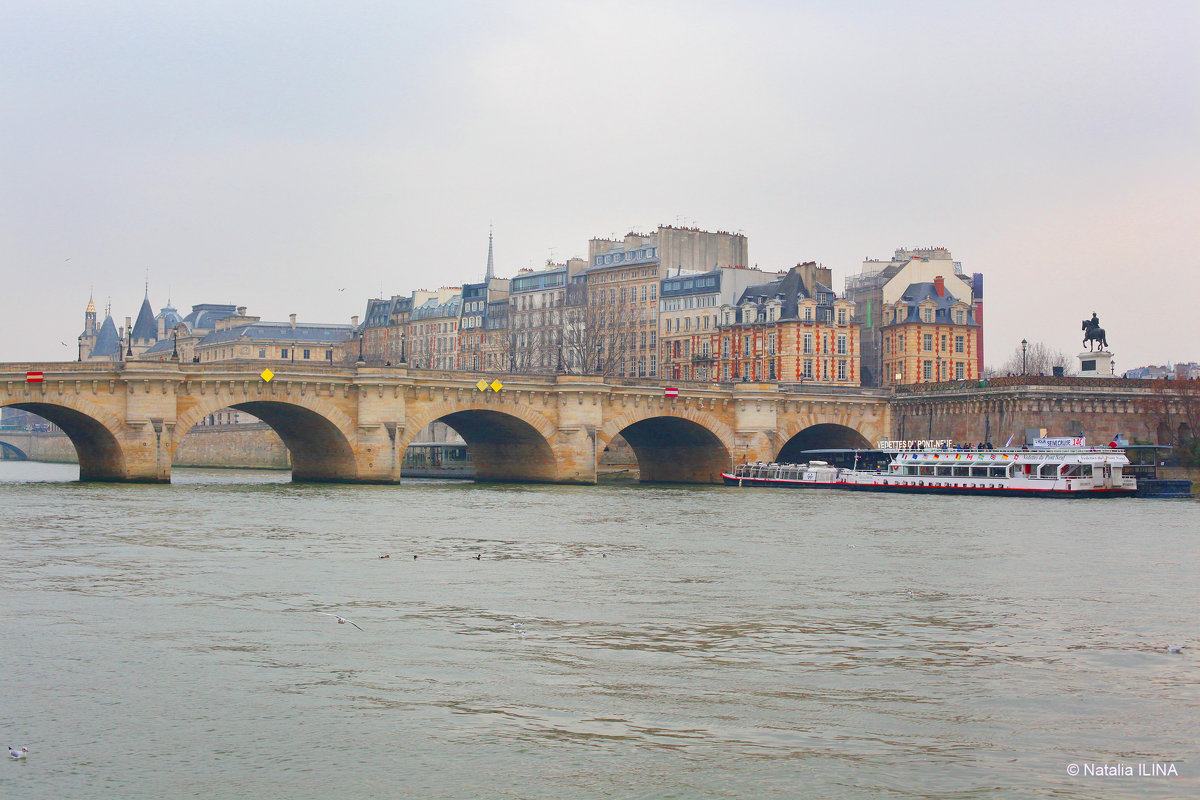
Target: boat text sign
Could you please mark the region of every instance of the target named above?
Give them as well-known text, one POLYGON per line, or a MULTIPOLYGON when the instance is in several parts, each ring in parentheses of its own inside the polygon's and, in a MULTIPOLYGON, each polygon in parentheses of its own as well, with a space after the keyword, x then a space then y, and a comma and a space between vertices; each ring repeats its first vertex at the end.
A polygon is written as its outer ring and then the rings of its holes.
POLYGON ((1086 447, 1086 437, 1057 437, 1055 438, 1039 438, 1034 440, 1032 446, 1036 448, 1079 448, 1086 447))

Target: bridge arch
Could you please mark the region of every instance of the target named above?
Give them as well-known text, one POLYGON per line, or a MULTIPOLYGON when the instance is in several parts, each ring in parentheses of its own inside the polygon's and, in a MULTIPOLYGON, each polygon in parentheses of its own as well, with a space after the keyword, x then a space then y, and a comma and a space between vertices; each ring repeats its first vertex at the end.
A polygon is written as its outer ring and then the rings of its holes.
POLYGON ((625 412, 612 419, 597 432, 597 448, 602 450, 618 434, 628 442, 638 461, 641 482, 721 483, 720 473, 730 468, 735 435, 729 427, 711 414, 696 409, 672 410, 637 409, 625 412))
POLYGON ((536 482, 556 482, 562 480, 553 444, 557 436, 557 428, 546 416, 520 404, 498 406, 486 403, 443 401, 423 407, 408 419, 404 432, 397 443, 398 457, 402 459, 404 452, 420 431, 433 422, 442 422, 457 432, 466 442, 470 451, 477 481, 536 482))
POLYGON ((869 449, 874 446, 863 434, 854 428, 843 424, 824 422, 805 424, 798 421, 785 430, 785 434, 782 438, 783 443, 773 460, 783 463, 793 463, 805 461, 807 457, 802 455, 803 451, 819 449, 869 449))
POLYGON ((361 478, 353 444, 355 437, 353 423, 345 414, 321 398, 304 396, 277 398, 216 395, 212 399, 192 407, 177 418, 171 453, 172 458, 184 436, 204 418, 224 408, 240 409, 261 420, 276 432, 290 453, 292 465, 292 480, 296 482, 353 482, 361 478))
POLYGON ((15 445, 0 439, 0 460, 29 461, 29 456, 25 451, 15 445))
POLYGON ((129 479, 126 456, 121 443, 124 425, 116 416, 109 412, 71 395, 63 395, 53 401, 19 402, 4 404, 37 415, 56 425, 70 440, 76 451, 80 469, 79 477, 80 481, 121 481, 129 479))

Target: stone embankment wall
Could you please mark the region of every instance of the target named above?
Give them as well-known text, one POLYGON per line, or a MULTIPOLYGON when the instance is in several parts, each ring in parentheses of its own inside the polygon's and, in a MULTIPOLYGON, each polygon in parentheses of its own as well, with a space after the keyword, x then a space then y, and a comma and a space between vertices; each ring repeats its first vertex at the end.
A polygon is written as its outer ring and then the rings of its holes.
POLYGON ((174 460, 174 466, 183 467, 289 469, 291 465, 288 450, 277 434, 264 423, 218 426, 195 426, 181 441, 174 460))
MULTIPOLYGON (((176 454, 173 466, 190 467, 272 469, 290 469, 290 459, 286 446, 270 427, 262 423, 237 425, 211 426, 196 426, 184 437, 176 454)), ((24 452, 30 460, 59 463, 76 463, 78 459, 76 451, 69 438, 61 433, 36 432, 2 437, 24 452)))

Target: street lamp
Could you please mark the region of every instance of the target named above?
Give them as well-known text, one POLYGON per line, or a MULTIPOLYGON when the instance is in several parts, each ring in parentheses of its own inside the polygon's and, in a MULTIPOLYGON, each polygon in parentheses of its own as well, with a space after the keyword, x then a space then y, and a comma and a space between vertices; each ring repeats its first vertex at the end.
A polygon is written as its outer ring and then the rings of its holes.
POLYGON ((1026 339, 1022 339, 1021 343, 1022 351, 1022 375, 1026 375, 1026 355, 1028 343, 1026 339))

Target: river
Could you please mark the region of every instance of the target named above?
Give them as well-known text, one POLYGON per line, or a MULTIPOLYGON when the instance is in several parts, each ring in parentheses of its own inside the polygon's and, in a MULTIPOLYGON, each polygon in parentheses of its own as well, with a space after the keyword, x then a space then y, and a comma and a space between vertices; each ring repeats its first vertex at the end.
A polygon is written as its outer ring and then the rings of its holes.
POLYGON ((1200 796, 1200 504, 1193 501, 906 497, 838 492, 647 486, 560 487, 414 482, 396 487, 292 485, 284 472, 178 470, 170 486, 79 484, 75 466, 0 462, 1 596, 3 607, 1 730, 8 746, 29 746, 29 758, 1 765, 0 798, 1167 798, 1200 796), (1090 774, 1103 766, 1132 768, 1134 776, 1090 774))

